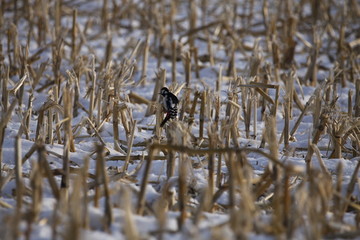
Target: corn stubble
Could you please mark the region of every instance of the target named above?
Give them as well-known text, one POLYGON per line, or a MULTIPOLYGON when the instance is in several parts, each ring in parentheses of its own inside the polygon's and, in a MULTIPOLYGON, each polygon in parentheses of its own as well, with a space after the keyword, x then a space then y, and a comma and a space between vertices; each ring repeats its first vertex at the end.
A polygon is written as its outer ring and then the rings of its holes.
MULTIPOLYGON (((305 239, 338 238, 351 238, 360 233, 360 206, 352 193, 358 181, 360 141, 360 95, 359 38, 347 42, 345 33, 355 26, 355 20, 360 18, 360 3, 351 1, 337 7, 343 9, 331 15, 333 1, 276 1, 264 0, 261 5, 256 1, 219 1, 213 6, 209 0, 193 1, 158 1, 146 0, 140 5, 127 1, 103 1, 101 8, 90 14, 101 17, 101 22, 93 19, 85 8, 76 8, 68 2, 59 0, 50 8, 51 1, 0 1, 0 21, 2 40, 0 47, 1 112, 0 127, 0 190, 15 177, 17 186, 13 197, 16 204, 10 205, 0 195, 0 208, 7 209, 0 232, 7 239, 30 238, 35 225, 50 224, 53 239, 82 239, 82 229, 90 229, 89 205, 102 209, 101 230, 111 233, 116 225, 123 224, 120 231, 129 239, 145 239, 136 223, 136 215, 154 216, 158 224, 158 230, 146 233, 162 240, 166 234, 180 233, 191 220, 195 226, 207 218, 206 212, 228 214, 230 219, 220 224, 210 226, 209 231, 214 239, 224 239, 223 232, 231 228, 231 237, 246 239, 249 233, 262 234, 289 239, 294 238, 301 232, 305 239), (158 100, 160 88, 168 84, 174 93, 183 92, 179 109, 179 120, 170 122, 164 129, 160 128, 162 114, 158 100), (130 104, 147 104, 146 116, 156 115, 152 139, 146 142, 134 143, 136 131, 145 131, 134 118, 130 104), (14 169, 3 165, 3 147, 7 126, 15 114, 21 120, 14 147, 14 169), (75 143, 89 137, 98 143, 79 169, 70 166, 70 153, 76 151, 75 143), (308 114, 313 114, 313 126, 307 149, 290 148, 303 118, 308 114), (336 172, 330 172, 324 163, 332 158, 343 158, 358 161, 346 190, 342 184, 343 167, 340 162, 336 172), (123 50, 115 57, 112 30, 117 28, 128 31, 141 30, 144 37, 141 42, 127 39, 123 50), (51 216, 41 216, 44 184, 49 185, 56 203, 51 216), (161 184, 149 181, 153 161, 166 161, 166 180, 161 184), (150 100, 127 90, 150 84, 149 71, 157 72, 153 95, 150 100), (338 109, 337 89, 350 84, 356 85, 349 95, 347 112, 338 109), (207 64, 219 67, 213 88, 201 79, 201 69, 207 64), (261 174, 256 174, 248 159, 249 153, 266 158, 269 163, 261 174), (336 63, 333 69, 319 64, 319 57, 330 51, 330 43, 337 43, 336 54, 330 55, 336 63), (104 60, 97 57, 88 42, 105 36, 104 60), (295 166, 285 159, 303 150, 306 170, 295 166), (202 168, 208 182, 206 187, 198 189, 193 172, 195 168, 202 168), (154 202, 146 200, 146 191, 149 184, 159 185, 159 199, 154 202), (101 136, 102 127, 109 122, 113 124, 113 146, 101 136), (33 109, 34 93, 45 93, 48 97, 41 107, 33 109), (252 47, 244 43, 241 38, 248 35, 265 39, 263 48, 257 39, 252 47), (260 148, 244 147, 239 138, 261 140, 260 148), (63 169, 53 169, 48 162, 49 155, 53 155, 63 162, 63 169), (324 136, 330 139, 325 161, 318 145, 324 136), (315 86, 314 94, 302 104, 303 86, 315 86), (63 154, 58 154, 47 150, 46 144, 63 144, 63 154), (23 156, 20 142, 24 138, 33 142, 32 148, 23 156), (237 69, 236 59, 240 54, 249 63, 246 70, 237 69), (178 212, 176 228, 168 228, 169 212, 178 212), (215 55, 216 47, 222 47, 229 57, 228 63, 215 55), (106 165, 108 161, 123 161, 123 165, 115 171, 106 165), (354 225, 344 221, 344 215, 349 211, 355 212, 354 225), (295 54, 305 54, 309 60, 302 65, 295 62, 295 54), (23 172, 22 164, 33 159, 31 173, 23 172), (46 51, 52 54, 48 61, 39 64, 40 55, 46 51), (187 16, 181 19, 176 15, 182 5, 186 5, 187 16), (35 138, 30 138, 30 120, 36 121, 35 138), (162 65, 166 60, 171 64, 171 80, 162 65), (27 41, 19 41, 20 20, 27 26, 21 34, 27 41), (328 78, 319 82, 319 68, 329 73, 328 78), (136 18, 142 27, 120 23, 123 19, 130 22, 136 18), (183 64, 184 77, 182 86, 177 70, 181 65, 179 61, 183 64), (95 175, 88 172, 90 161, 96 161, 95 175), (283 117, 284 129, 276 129, 279 114, 283 117), (157 60, 158 69, 150 69, 149 58, 157 60), (124 128, 126 141, 120 140, 119 124, 124 128), (217 201, 225 192, 228 197, 227 205, 217 201), (76 125, 71 121, 81 113, 85 117, 76 125), (144 155, 133 155, 133 149, 143 147, 144 155), (80 81, 88 91, 85 96, 80 96, 80 81), (119 152, 119 156, 107 156, 110 147, 119 152), (229 87, 226 100, 220 97, 227 83, 229 87), (305 77, 297 78, 297 70, 305 68, 305 77), (114 211, 123 211, 123 219, 115 218, 114 211), (79 100, 83 97, 89 100, 89 105, 84 107, 79 100), (41 48, 29 51, 32 40, 41 48), (205 45, 206 53, 197 48, 198 41, 205 45), (326 47, 321 35, 327 33, 329 38, 326 47), (71 22, 70 26, 63 26, 61 21, 67 18, 71 22), (87 128, 87 136, 80 135, 80 128, 87 128), (266 125, 263 132, 258 131, 258 123, 266 125), (306 15, 303 10, 310 5, 311 15, 306 15), (204 90, 193 90, 193 85, 201 85, 204 90), (295 46, 301 42, 305 47, 298 51, 295 46), (320 169, 312 167, 315 160, 319 162, 320 169), (264 25, 264 30, 254 30, 259 24, 264 25), (128 170, 131 164, 137 165, 133 171, 128 170), (63 74, 65 66, 74 66, 63 74), (236 9, 245 9, 244 14, 239 14, 236 9), (25 97, 25 85, 29 92, 29 97, 25 97), (139 173, 143 173, 138 183, 136 177, 139 173), (218 20, 208 22, 207 16, 218 20), (26 227, 19 227, 20 222, 26 223, 26 227), (222 9, 220 16, 214 9, 222 9), (86 20, 81 28, 79 20, 86 20), (135 76, 140 76, 140 81, 135 82, 135 76), (270 64, 265 58, 271 58, 270 64)), ((199 230, 182 232, 190 238, 198 238, 199 230)))

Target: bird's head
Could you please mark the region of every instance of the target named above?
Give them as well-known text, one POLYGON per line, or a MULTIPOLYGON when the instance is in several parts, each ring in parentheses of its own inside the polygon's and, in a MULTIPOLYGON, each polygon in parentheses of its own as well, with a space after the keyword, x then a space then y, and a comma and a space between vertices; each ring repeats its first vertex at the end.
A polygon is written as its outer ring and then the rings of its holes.
POLYGON ((166 96, 169 92, 168 88, 164 87, 163 87, 160 92, 159 94, 163 96, 166 96))

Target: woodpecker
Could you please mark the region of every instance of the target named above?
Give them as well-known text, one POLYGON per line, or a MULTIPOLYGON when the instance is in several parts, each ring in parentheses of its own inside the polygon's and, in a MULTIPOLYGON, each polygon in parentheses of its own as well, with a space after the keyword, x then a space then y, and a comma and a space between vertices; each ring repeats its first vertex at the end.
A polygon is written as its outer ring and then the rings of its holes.
POLYGON ((162 97, 162 105, 166 115, 160 126, 163 127, 166 122, 170 119, 175 119, 177 116, 177 105, 179 102, 178 98, 165 87, 163 87, 160 92, 160 94, 162 97))

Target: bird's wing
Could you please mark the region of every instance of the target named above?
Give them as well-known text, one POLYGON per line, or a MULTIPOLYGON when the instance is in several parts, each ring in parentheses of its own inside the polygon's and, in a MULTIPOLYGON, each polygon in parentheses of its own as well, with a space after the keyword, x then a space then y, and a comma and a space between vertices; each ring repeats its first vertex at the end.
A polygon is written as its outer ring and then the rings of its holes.
POLYGON ((167 100, 169 101, 165 101, 167 111, 168 110, 169 110, 173 108, 174 106, 173 99, 171 97, 167 100))
POLYGON ((171 96, 172 101, 174 104, 178 104, 179 102, 178 98, 174 95, 175 94, 170 93, 170 98, 171 96))

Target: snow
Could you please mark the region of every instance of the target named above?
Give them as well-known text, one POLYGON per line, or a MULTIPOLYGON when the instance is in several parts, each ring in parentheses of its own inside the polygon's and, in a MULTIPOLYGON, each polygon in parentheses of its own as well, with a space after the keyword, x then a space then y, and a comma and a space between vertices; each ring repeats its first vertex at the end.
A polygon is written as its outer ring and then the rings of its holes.
MULTIPOLYGON (((105 197, 100 198, 98 207, 91 201, 85 206, 88 210, 89 228, 80 229, 80 239, 126 239, 127 211, 131 211, 131 220, 141 239, 158 239, 160 226, 158 218, 147 209, 145 215, 137 215, 136 208, 140 186, 144 177, 146 161, 135 160, 128 166, 128 173, 135 172, 133 181, 109 183, 112 192, 113 222, 108 232, 104 228, 105 197), (124 204, 124 197, 120 194, 125 185, 131 193, 130 207, 124 204)), ((109 28, 107 32, 100 33, 101 20, 100 15, 103 1, 98 0, 86 1, 63 1, 68 9, 77 8, 79 13, 86 12, 86 14, 79 14, 77 19, 79 31, 83 31, 89 18, 94 19, 93 26, 87 30, 88 36, 100 35, 96 38, 89 38, 79 51, 79 55, 90 58, 94 54, 97 69, 105 56, 105 50, 108 40, 112 40, 112 59, 114 66, 118 66, 124 58, 128 57, 138 40, 145 41, 146 36, 141 22, 135 15, 132 19, 123 19, 117 23, 129 26, 135 30, 109 28)), ((15 169, 15 139, 21 126, 22 118, 31 94, 34 94, 33 109, 30 121, 28 140, 24 133, 21 137, 21 150, 22 158, 30 150, 35 141, 39 110, 50 97, 51 88, 47 88, 41 92, 35 91, 53 77, 51 62, 52 55, 51 47, 46 47, 32 67, 36 70, 43 62, 50 61, 38 86, 32 89, 31 82, 27 79, 22 105, 16 107, 5 130, 5 137, 2 149, 2 176, 6 176, 10 169, 15 169)), ((176 207, 165 213, 166 219, 164 226, 163 239, 234 239, 235 235, 228 223, 230 219, 229 210, 202 212, 199 222, 196 226, 190 217, 186 219, 181 229, 178 224, 179 212, 176 207)), ((160 201, 165 187, 178 199, 179 167, 181 159, 177 156, 175 162, 175 175, 169 180, 166 174, 167 160, 153 160, 151 167, 145 197, 147 207, 153 209, 160 201)), ((294 136, 297 141, 289 143, 289 149, 295 149, 291 156, 287 155, 283 142, 279 144, 280 161, 292 166, 302 173, 306 172, 305 158, 313 132, 313 117, 314 109, 310 109, 301 122, 294 136)), ((211 67, 209 62, 200 63, 200 79, 196 78, 194 70, 191 74, 191 86, 192 96, 195 91, 209 90, 213 93, 221 67, 224 75, 230 58, 224 45, 214 44, 213 48, 216 65, 211 67)), ((52 238, 54 231, 53 227, 54 213, 58 205, 48 181, 44 179, 42 186, 41 210, 38 219, 32 223, 31 240, 43 240, 52 238)), ((148 128, 154 128, 156 120, 154 115, 145 116, 147 105, 125 102, 126 106, 137 123, 132 151, 132 155, 147 155, 149 149, 135 144, 153 141, 154 132, 148 128)), ((336 173, 339 165, 343 167, 342 192, 344 196, 359 159, 346 154, 341 159, 328 159, 331 153, 330 136, 327 134, 322 136, 317 146, 320 150, 321 156, 335 183, 337 179, 336 173)), ((202 193, 207 189, 209 171, 206 157, 188 156, 189 167, 196 164, 200 167, 188 169, 186 180, 195 193, 190 196, 189 207, 193 212, 198 208, 202 193)), ((83 126, 78 131, 79 138, 75 138, 75 152, 70 153, 71 168, 83 168, 85 158, 90 157, 89 173, 95 174, 96 163, 95 145, 99 140, 95 134, 89 136, 87 128, 83 126)), ((147 81, 145 86, 138 85, 141 75, 142 57, 139 53, 136 57, 137 69, 132 80, 136 84, 125 84, 121 89, 121 96, 133 92, 147 99, 151 100, 157 77, 157 58, 150 53, 146 74, 147 81)), ((15 214, 17 181, 13 178, 1 186, 0 200, 13 208, 0 207, 0 218, 5 223, 0 228, 0 240, 11 230, 2 231, 9 223, 9 218, 15 214)), ((240 121, 237 127, 240 131, 240 135, 237 139, 240 147, 256 148, 260 147, 265 124, 261 119, 261 106, 257 110, 257 133, 255 138, 246 139, 244 122, 240 121)), ((296 37, 297 44, 295 55, 296 75, 300 78, 306 75, 311 50, 296 37)), ((99 131, 110 156, 123 155, 115 150, 112 118, 103 124, 99 131)), ((47 154, 47 160, 52 169, 62 169, 63 161, 61 157, 64 153, 64 146, 56 141, 52 144, 46 144, 46 150, 56 154, 47 154)), ((264 57, 262 67, 267 63, 272 64, 272 56, 266 50, 266 40, 264 36, 259 37, 245 34, 241 39, 243 46, 252 47, 258 39, 261 47, 260 55, 264 57)), ((246 157, 253 170, 253 178, 259 178, 269 164, 269 159, 250 151, 246 157)), ((349 90, 355 91, 355 84, 348 82, 344 89, 338 84, 337 114, 347 112, 349 90)), ((329 78, 329 70, 337 64, 326 54, 320 54, 316 62, 325 68, 317 71, 318 79, 322 81, 329 78)), ((67 75, 66 71, 71 71, 75 65, 70 61, 71 48, 65 43, 63 61, 60 70, 63 80, 61 87, 65 87, 67 75)), ((242 52, 235 52, 237 72, 248 82, 248 59, 242 52)), ((231 89, 230 80, 224 80, 220 88, 220 98, 223 104, 220 110, 220 120, 225 119, 225 110, 228 99, 227 92, 231 89)), ((301 85, 295 80, 294 87, 304 105, 314 93, 315 87, 301 85)), ((89 98, 85 98, 88 88, 86 76, 80 79, 80 102, 88 111, 90 103, 89 98)), ((33 166, 39 159, 36 151, 23 165, 23 176, 30 176, 33 172, 33 166)), ((23 19, 17 25, 20 43, 26 45, 28 22, 23 19)), ((280 139, 284 124, 283 107, 281 103, 276 114, 277 126, 277 139, 280 139)), ((161 68, 166 70, 166 85, 171 86, 171 60, 163 58, 161 68)), ((13 51, 8 48, 4 33, 0 32, 4 56, 4 64, 10 64, 7 55, 13 51)), ((248 239, 260 240, 275 239, 269 234, 252 232, 246 235, 248 239)), ((180 86, 184 82, 185 74, 183 63, 178 60, 176 76, 180 86)), ((66 217, 62 216, 62 223, 58 224, 56 231, 60 235, 66 236, 66 229, 70 227, 66 217)), ((180 20, 188 17, 187 4, 181 2, 175 20, 180 20)), ((220 206, 229 206, 229 191, 224 191, 215 202, 220 206)), ((208 54, 207 43, 201 40, 195 40, 199 56, 208 54)), ((191 130, 194 136, 199 136, 199 103, 191 130)), ((346 212, 343 223, 355 228, 355 212, 346 212)), ((63 28, 69 30, 73 27, 71 14, 64 14, 61 23, 63 28)), ((31 39, 29 47, 30 56, 43 48, 35 39, 31 39)), ((4 15, 5 23, 1 28, 2 32, 8 27, 14 13, 10 10, 6 10, 4 15)), ((121 169, 124 165, 124 161, 106 161, 106 168, 121 169)), ((81 123, 88 114, 80 109, 79 116, 72 118, 72 126, 81 123)), ((330 51, 335 51, 337 45, 325 33, 323 48, 329 43, 331 47, 330 51)), ((267 211, 262 211, 258 219, 263 224, 271 224, 267 211)), ((23 76, 15 75, 11 77, 7 89, 11 90, 23 76)), ((289 121, 291 130, 302 111, 294 107, 293 118, 289 121)), ((119 123, 119 140, 128 141, 123 125, 119 123)), ((310 3, 303 5, 302 14, 310 17, 312 13, 310 3)), ((360 189, 357 181, 352 195, 358 203, 360 197, 360 189)), ((280 104, 285 96, 285 83, 280 82, 280 104)), ((30 197, 26 195, 23 213, 29 209, 32 201, 30 197)), ((77 175, 72 173, 70 191, 69 195, 76 194, 73 185, 77 175)), ((212 117, 207 117, 203 135, 207 136, 212 117)), ((312 168, 321 169, 315 153, 312 158, 312 168)), ((266 31, 263 23, 252 27, 253 32, 266 31)), ((313 36, 303 33, 297 34, 312 44, 313 36)), ((228 177, 228 169, 223 159, 221 172, 228 177)), ((28 191, 32 191, 29 177, 23 177, 28 191)), ((28 226, 24 219, 18 228, 24 233, 28 226)), ((252 22, 261 22, 263 17, 258 11, 252 22)), ((238 14, 247 14, 249 9, 237 7, 238 14)), ((275 99, 276 89, 269 89, 268 93, 271 98, 275 99)), ((347 41, 356 39, 357 35, 355 33, 347 35, 347 41)), ((299 228, 295 236, 303 236, 305 229, 299 228)), ((143 1, 128 1, 142 8, 143 1)), ((63 39, 69 43, 71 39, 70 34, 64 34, 63 39)), ((220 15, 224 9, 214 9, 213 14, 220 15)), ((262 4, 257 3, 254 10, 262 11, 262 4)), ((46 43, 52 43, 51 35, 46 34, 46 43)), ((209 16, 206 22, 216 21, 215 16, 209 16)), ((250 122, 250 135, 253 135, 253 120, 250 122)), ((49 19, 48 26, 54 27, 54 19, 49 19)), ((199 20, 204 13, 198 5, 199 20)), ((176 32, 174 36, 178 39, 184 32, 176 32)), ((56 181, 59 187, 61 176, 55 176, 56 181)), ((184 89, 177 96, 181 100, 184 95, 184 89)), ((166 140, 166 134, 163 130, 161 140, 166 140)), ((94 190, 90 189, 88 195, 95 196, 94 190)), ((97 71, 98 81, 104 77, 97 71)), ((241 201, 241 196, 237 194, 236 202, 241 201)), ((150 45, 154 44, 155 39, 151 36, 150 45)), ((252 55, 252 51, 246 51, 247 57, 252 55)), ((1 104, 1 118, 5 115, 1 104)), ((180 40, 184 43, 189 40, 185 37, 180 40)), ((99 112, 94 108, 95 119, 99 112)), ((329 212, 327 218, 332 219, 333 215, 329 212)), ((179 28, 188 26, 182 22, 179 28)), ((215 34, 212 38, 218 40, 219 36, 215 34)), ((10 103, 16 98, 10 95, 10 103)), ((164 156, 164 152, 159 152, 157 156, 164 156)), ((290 73, 287 69, 281 73, 290 73)), ((267 144, 264 151, 268 153, 267 144)), ((189 50, 186 45, 183 50, 189 50)), ((216 164, 219 158, 215 156, 216 164)), ((26 239, 24 235, 19 239, 26 239)), ((277 11, 275 7, 270 10, 277 11)), ((239 92, 239 105, 241 99, 239 92)))

